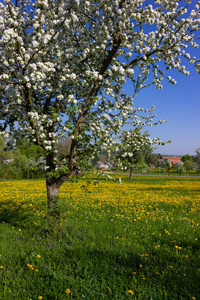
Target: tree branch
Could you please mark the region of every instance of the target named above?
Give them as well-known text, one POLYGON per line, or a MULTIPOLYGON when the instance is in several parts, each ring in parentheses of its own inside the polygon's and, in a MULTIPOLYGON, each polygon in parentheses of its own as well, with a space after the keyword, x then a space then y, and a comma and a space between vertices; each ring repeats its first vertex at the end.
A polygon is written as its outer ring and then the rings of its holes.
POLYGON ((0 81, 2 81, 9 84, 19 84, 21 83, 15 82, 10 80, 0 79, 0 81))
POLYGON ((108 53, 108 55, 105 59, 102 64, 102 66, 100 70, 100 75, 104 75, 104 73, 105 73, 117 52, 121 44, 122 40, 122 26, 117 32, 114 38, 113 43, 113 47, 108 53))
MULTIPOLYGON (((79 115, 74 133, 74 138, 72 141, 70 152, 69 163, 69 168, 72 170, 74 168, 76 161, 76 154, 78 142, 77 139, 81 131, 84 121, 85 118, 94 98, 97 94, 99 90, 101 85, 101 80, 96 80, 89 94, 89 96, 84 105, 79 115)), ((103 76, 107 70, 109 66, 117 52, 121 44, 122 40, 122 27, 120 27, 117 31, 114 37, 112 50, 111 48, 106 58, 103 60, 101 68, 99 73, 103 76)))
POLYGON ((23 86, 24 96, 26 103, 26 107, 25 107, 26 109, 28 120, 33 130, 34 128, 35 132, 35 136, 36 140, 35 144, 43 147, 43 142, 42 144, 39 138, 39 135, 37 131, 37 128, 35 123, 31 118, 28 113, 31 112, 32 112, 32 107, 33 105, 30 92, 29 88, 24 84, 23 86))
POLYGON ((49 106, 51 102, 51 97, 50 96, 46 99, 43 109, 43 113, 46 114, 47 114, 49 106))

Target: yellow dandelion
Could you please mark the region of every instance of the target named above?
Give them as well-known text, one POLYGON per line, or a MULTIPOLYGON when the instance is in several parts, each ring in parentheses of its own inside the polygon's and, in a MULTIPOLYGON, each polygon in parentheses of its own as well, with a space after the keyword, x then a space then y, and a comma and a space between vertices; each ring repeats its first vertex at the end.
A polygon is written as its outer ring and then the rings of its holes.
POLYGON ((1 266, 0 267, 2 269, 5 267, 1 266))
POLYGON ((128 293, 133 295, 135 293, 131 290, 128 290, 128 293))
POLYGON ((43 299, 43 297, 41 296, 39 296, 38 299, 43 299))
POLYGON ((66 289, 66 293, 69 294, 71 293, 70 289, 66 289))
POLYGON ((42 255, 37 255, 37 258, 40 258, 41 256, 42 255))

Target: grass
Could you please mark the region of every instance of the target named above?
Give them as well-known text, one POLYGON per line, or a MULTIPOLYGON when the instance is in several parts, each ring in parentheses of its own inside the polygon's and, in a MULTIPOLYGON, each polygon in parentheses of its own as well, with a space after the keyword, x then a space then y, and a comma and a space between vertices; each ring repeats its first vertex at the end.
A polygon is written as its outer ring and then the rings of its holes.
POLYGON ((40 180, 8 181, 0 182, 1 197, 0 206, 0 299, 10 300, 61 299, 136 299, 187 299, 200 299, 199 287, 200 277, 200 192, 200 181, 196 178, 141 177, 137 176, 130 182, 124 174, 123 185, 101 179, 98 185, 93 184, 92 174, 89 178, 83 178, 77 183, 69 182, 64 184, 60 191, 61 206, 62 210, 61 228, 49 233, 49 223, 46 214, 46 201, 45 182, 40 180))
MULTIPOLYGON (((175 168, 172 168, 169 173, 167 170, 160 169, 160 171, 159 168, 152 169, 154 168, 150 168, 147 170, 142 171, 140 170, 135 170, 134 169, 133 174, 146 175, 158 175, 162 176, 165 175, 170 176, 174 176, 179 177, 179 176, 183 177, 188 176, 200 176, 200 172, 196 170, 191 170, 184 172, 180 174, 177 172, 176 172, 175 168)), ((105 172, 110 172, 115 174, 118 173, 126 174, 126 175, 130 173, 130 171, 128 170, 124 171, 116 170, 108 170, 105 172)))

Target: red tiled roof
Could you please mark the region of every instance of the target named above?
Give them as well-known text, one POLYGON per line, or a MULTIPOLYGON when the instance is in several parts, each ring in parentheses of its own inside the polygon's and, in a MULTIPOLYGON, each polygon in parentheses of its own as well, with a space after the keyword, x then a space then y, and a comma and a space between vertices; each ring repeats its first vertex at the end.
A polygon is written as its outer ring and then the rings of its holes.
POLYGON ((176 164, 177 162, 181 162, 181 158, 183 157, 179 156, 181 157, 171 156, 162 156, 162 159, 164 159, 168 158, 172 164, 176 164))
POLYGON ((101 162, 107 162, 107 157, 103 156, 100 156, 99 159, 101 162))

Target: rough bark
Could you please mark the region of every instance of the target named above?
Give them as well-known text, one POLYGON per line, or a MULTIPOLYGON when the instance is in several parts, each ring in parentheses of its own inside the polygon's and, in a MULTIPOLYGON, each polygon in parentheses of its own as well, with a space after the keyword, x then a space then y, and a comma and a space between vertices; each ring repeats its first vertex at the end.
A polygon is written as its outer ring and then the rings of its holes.
POLYGON ((133 168, 131 166, 130 171, 129 179, 132 180, 133 174, 133 168))
POLYGON ((56 221, 56 219, 60 219, 60 215, 59 198, 59 189, 60 185, 52 178, 51 179, 47 173, 46 178, 46 182, 47 196, 48 214, 49 216, 54 218, 56 221))
POLYGON ((58 195, 59 187, 58 187, 57 183, 52 184, 47 181, 46 183, 47 191, 48 207, 49 209, 51 206, 51 201, 54 197, 58 197, 58 195))

